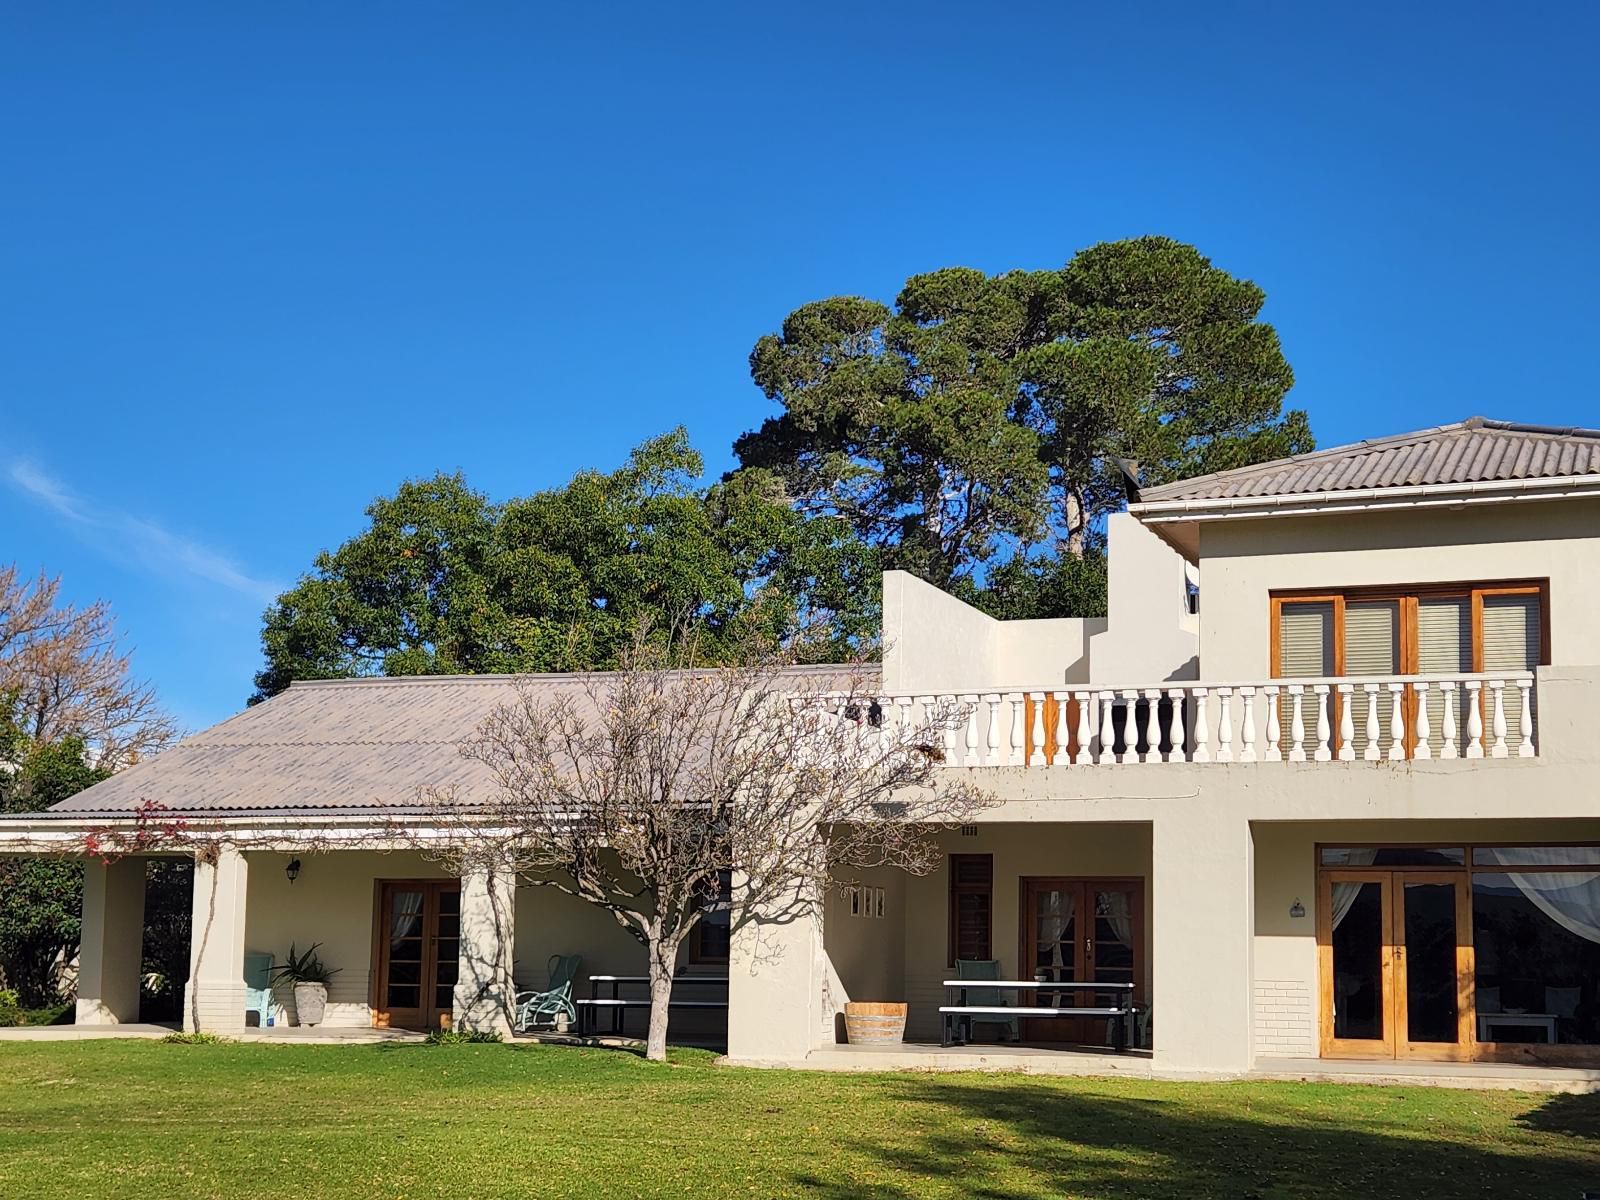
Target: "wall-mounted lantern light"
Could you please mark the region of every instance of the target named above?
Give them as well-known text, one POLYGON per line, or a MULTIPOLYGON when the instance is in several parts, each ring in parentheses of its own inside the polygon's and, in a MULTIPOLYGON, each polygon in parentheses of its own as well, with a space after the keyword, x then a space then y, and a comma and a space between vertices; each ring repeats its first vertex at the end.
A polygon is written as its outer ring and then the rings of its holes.
POLYGON ((1300 899, 1296 898, 1290 908, 1289 912, 1290 918, 1304 918, 1306 915, 1306 910, 1300 899))
POLYGON ((297 858, 293 858, 286 866, 285 871, 288 880, 292 885, 298 877, 301 871, 301 861, 297 858))

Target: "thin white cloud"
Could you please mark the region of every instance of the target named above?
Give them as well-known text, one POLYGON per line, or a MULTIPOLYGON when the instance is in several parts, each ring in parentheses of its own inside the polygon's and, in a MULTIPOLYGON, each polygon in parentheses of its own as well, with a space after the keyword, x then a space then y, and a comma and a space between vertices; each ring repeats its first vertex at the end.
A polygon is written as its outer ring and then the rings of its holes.
MULTIPOLYGON (((87 533, 112 534, 112 548, 119 554, 130 554, 150 570, 170 576, 175 569, 267 604, 283 591, 279 584, 253 577, 225 555, 150 520, 96 508, 34 463, 18 459, 9 467, 8 478, 12 486, 87 533)), ((95 538, 103 546, 105 538, 95 538)))

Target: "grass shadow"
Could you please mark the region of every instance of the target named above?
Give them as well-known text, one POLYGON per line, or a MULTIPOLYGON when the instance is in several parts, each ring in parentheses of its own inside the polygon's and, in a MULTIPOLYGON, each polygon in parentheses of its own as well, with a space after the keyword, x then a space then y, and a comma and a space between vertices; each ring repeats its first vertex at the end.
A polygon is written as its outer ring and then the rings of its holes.
MULTIPOLYGON (((1518 1119, 1518 1124, 1524 1128, 1539 1132, 1600 1141, 1600 1091, 1581 1094, 1563 1094, 1551 1096, 1536 1108, 1518 1119)), ((1597 1171, 1596 1187, 1600 1187, 1600 1171, 1597 1171)))
MULTIPOLYGON (((793 1175, 793 1182, 818 1197, 899 1200, 926 1193, 917 1181, 958 1179, 964 1195, 983 1200, 1038 1200, 1066 1195, 1094 1200, 1212 1196, 1261 1200, 1302 1200, 1334 1196, 1393 1196, 1416 1200, 1452 1200, 1465 1195, 1577 1199, 1586 1187, 1600 1188, 1600 1158, 1542 1147, 1500 1147, 1428 1137, 1426 1131, 1361 1119, 1315 1118, 1286 1099, 1275 1109, 1254 1098, 1249 1115, 1220 1114, 1214 1105, 1201 1111, 1184 1102, 1060 1090, 1025 1083, 997 1086, 926 1080, 883 1084, 908 1109, 902 1128, 851 1140, 849 1148, 875 1163, 874 1180, 838 1180, 810 1170, 793 1175)), ((1587 1104, 1544 1108, 1550 1132, 1592 1136, 1594 1113, 1587 1104)))

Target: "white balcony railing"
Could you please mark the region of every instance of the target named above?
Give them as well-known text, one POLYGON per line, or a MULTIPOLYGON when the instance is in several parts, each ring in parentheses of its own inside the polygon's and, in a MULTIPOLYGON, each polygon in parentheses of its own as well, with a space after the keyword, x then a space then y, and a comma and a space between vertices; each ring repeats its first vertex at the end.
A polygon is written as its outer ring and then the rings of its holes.
POLYGON ((1534 757, 1536 702, 1531 671, 1282 680, 1251 684, 1165 683, 1140 687, 1074 687, 881 696, 872 707, 871 718, 904 727, 938 723, 945 763, 959 767, 1138 764, 1163 762, 1224 763, 1534 757))

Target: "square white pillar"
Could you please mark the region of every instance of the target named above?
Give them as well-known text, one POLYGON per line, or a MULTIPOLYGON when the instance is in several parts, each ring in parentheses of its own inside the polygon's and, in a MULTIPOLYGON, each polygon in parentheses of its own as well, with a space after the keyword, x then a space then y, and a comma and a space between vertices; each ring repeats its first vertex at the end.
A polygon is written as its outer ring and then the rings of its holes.
POLYGON ((1200 1076, 1234 1075, 1248 1070, 1252 1062, 1253 890, 1253 843, 1248 821, 1196 807, 1163 815, 1152 823, 1152 1012, 1155 1068, 1159 1071, 1200 1076))
POLYGON ((459 970, 453 998, 453 1026, 465 1032, 490 1032, 511 1036, 514 1020, 515 985, 513 980, 515 871, 502 867, 473 867, 462 876, 460 911, 459 970))
POLYGON ((238 848, 224 845, 217 851, 214 863, 197 856, 194 873, 191 928, 191 976, 185 996, 184 1029, 233 1035, 245 1027, 243 967, 248 863, 238 848))
POLYGON ((81 1025, 126 1023, 138 1021, 142 967, 146 863, 143 858, 129 857, 108 864, 90 857, 85 864, 79 959, 78 995, 74 1020, 81 1025))
POLYGON ((768 918, 758 916, 732 931, 729 968, 728 1059, 749 1062, 794 1062, 805 1058, 810 1051, 833 1040, 831 1028, 824 1029, 824 999, 829 974, 825 963, 821 903, 807 905, 792 894, 785 903, 774 905, 768 918))

